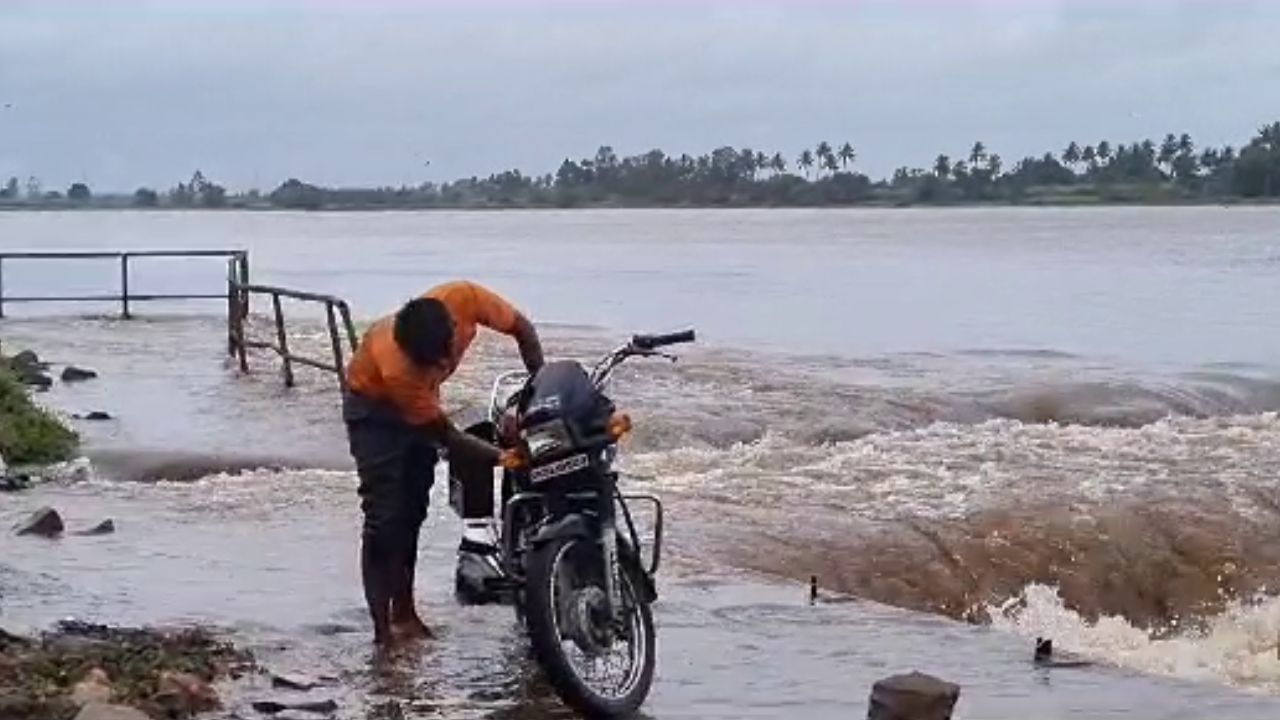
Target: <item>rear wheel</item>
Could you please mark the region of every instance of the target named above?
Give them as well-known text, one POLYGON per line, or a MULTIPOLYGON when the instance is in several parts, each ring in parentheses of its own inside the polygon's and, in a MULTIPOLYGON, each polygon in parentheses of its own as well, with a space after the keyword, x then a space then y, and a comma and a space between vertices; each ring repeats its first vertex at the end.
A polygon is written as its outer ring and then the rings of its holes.
POLYGON ((653 679, 656 652, 653 622, 649 604, 642 602, 631 572, 623 570, 620 591, 623 607, 616 622, 609 617, 603 583, 603 559, 598 545, 578 537, 552 541, 534 550, 528 558, 526 606, 528 629, 534 654, 561 698, 573 708, 591 718, 614 718, 633 714, 645 700, 653 679))

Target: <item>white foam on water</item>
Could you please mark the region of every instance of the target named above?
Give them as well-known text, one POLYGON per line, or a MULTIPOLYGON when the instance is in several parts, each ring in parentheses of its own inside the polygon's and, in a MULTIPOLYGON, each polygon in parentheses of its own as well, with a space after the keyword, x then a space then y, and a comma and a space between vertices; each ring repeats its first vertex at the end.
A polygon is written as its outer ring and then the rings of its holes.
POLYGON ((1037 424, 1004 419, 975 424, 937 423, 922 428, 872 434, 860 439, 810 445, 772 432, 757 441, 723 448, 689 447, 623 455, 626 472, 657 487, 746 503, 774 502, 799 490, 806 500, 819 500, 863 517, 961 517, 971 512, 1021 502, 1086 500, 1096 502, 1164 495, 1186 499, 1225 500, 1242 509, 1251 508, 1257 491, 1274 491, 1280 486, 1272 469, 1280 462, 1280 418, 1274 413, 1204 419, 1172 417, 1138 428, 1037 424))
POLYGON ((1201 682, 1221 683, 1247 690, 1274 694, 1280 692, 1280 597, 1267 597, 1251 602, 1235 602, 1222 613, 1207 620, 1204 629, 1177 631, 1170 637, 1157 637, 1119 617, 1104 617, 1092 623, 1065 606, 1057 588, 1038 584, 1028 586, 1016 600, 1001 607, 987 606, 996 629, 1029 638, 1042 637, 1052 639, 1056 651, 1066 651, 1097 662, 1148 673, 1201 682))

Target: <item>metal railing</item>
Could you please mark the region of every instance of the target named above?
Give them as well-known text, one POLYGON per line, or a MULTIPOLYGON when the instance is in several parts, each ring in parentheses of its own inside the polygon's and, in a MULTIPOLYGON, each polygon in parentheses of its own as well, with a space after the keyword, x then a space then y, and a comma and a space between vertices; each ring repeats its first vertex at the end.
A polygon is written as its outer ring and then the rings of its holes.
POLYGON ((138 259, 165 258, 227 258, 243 282, 248 281, 248 253, 244 250, 143 250, 139 251, 67 251, 33 252, 0 252, 0 318, 5 317, 5 305, 12 303, 75 302, 120 302, 122 318, 132 318, 131 303, 164 300, 185 300, 226 299, 231 307, 231 287, 224 293, 139 293, 130 291, 130 275, 131 261, 138 259), (6 265, 15 261, 96 260, 117 260, 120 264, 120 282, 118 294, 23 296, 6 296, 4 290, 4 272, 6 265))
POLYGON ((339 297, 281 287, 251 283, 249 277, 249 258, 247 250, 142 250, 136 251, 0 252, 0 318, 4 317, 5 303, 74 302, 119 302, 122 318, 133 318, 131 303, 164 300, 225 300, 227 304, 228 354, 236 358, 242 372, 249 372, 247 349, 271 350, 281 358, 284 382, 289 388, 295 385, 294 363, 335 373, 340 386, 345 387, 346 352, 354 353, 359 343, 348 304, 339 297), (10 296, 4 295, 4 271, 7 262, 47 260, 96 260, 117 260, 120 264, 120 286, 117 294, 10 296), (131 261, 144 258, 225 258, 227 262, 226 291, 217 293, 137 293, 130 290, 131 261), (333 362, 296 354, 290 350, 282 302, 282 298, 324 304, 333 362), (251 298, 256 295, 270 297, 276 337, 274 341, 253 340, 247 336, 246 325, 250 315, 251 298))
POLYGON ((334 373, 341 387, 346 388, 344 343, 344 334, 349 352, 354 353, 359 343, 348 304, 339 297, 274 286, 241 282, 236 268, 232 262, 228 269, 229 297, 235 298, 228 314, 232 319, 229 353, 237 357, 242 372, 249 372, 247 349, 271 350, 281 358, 284 382, 287 387, 295 386, 294 363, 334 373), (290 348, 281 298, 324 304, 332 356, 332 363, 293 353, 290 348), (251 295, 270 296, 276 337, 274 342, 249 339, 244 326, 249 315, 247 309, 251 295))

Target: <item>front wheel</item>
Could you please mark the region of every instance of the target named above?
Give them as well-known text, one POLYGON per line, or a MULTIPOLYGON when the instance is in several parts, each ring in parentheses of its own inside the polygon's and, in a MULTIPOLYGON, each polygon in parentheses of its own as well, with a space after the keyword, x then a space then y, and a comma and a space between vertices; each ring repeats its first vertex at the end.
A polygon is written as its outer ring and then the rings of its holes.
POLYGON ((527 625, 534 654, 560 697, 570 706, 590 718, 616 718, 633 714, 644 701, 651 685, 655 666, 655 635, 650 605, 641 601, 632 572, 624 567, 620 591, 623 607, 616 622, 609 617, 603 581, 604 565, 599 545, 579 537, 550 541, 527 556, 527 625))

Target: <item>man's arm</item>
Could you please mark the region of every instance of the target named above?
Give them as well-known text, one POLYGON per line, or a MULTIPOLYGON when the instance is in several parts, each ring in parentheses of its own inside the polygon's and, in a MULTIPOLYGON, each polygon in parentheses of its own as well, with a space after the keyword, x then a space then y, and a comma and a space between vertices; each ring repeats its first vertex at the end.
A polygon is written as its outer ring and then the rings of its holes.
POLYGON ((517 342, 521 356, 526 368, 531 375, 537 372, 544 363, 543 350, 535 326, 522 314, 517 314, 514 329, 513 336, 517 342))
POLYGON ((459 430, 447 417, 442 416, 436 421, 424 426, 427 436, 432 442, 445 447, 451 456, 492 465, 498 464, 502 454, 500 449, 482 439, 459 430))

